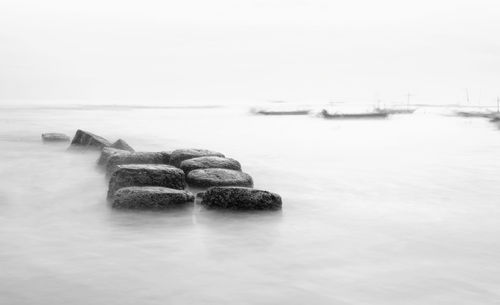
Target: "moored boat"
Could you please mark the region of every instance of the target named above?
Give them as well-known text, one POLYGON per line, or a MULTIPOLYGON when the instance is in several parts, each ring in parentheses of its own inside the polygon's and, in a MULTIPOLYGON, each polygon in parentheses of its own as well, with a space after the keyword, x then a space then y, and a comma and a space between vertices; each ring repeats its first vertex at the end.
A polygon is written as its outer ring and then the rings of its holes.
POLYGON ((411 114, 415 112, 417 110, 414 108, 409 108, 405 109, 403 108, 376 108, 376 111, 379 112, 383 112, 389 114, 411 114))
POLYGON ((334 113, 330 113, 325 109, 321 110, 321 114, 324 118, 329 119, 380 119, 387 118, 389 114, 390 113, 378 111, 372 112, 368 112, 346 113, 340 113, 338 112, 334 113))
POLYGON ((457 111, 454 113, 458 116, 465 117, 469 117, 488 118, 492 118, 496 115, 493 112, 489 111, 457 111))

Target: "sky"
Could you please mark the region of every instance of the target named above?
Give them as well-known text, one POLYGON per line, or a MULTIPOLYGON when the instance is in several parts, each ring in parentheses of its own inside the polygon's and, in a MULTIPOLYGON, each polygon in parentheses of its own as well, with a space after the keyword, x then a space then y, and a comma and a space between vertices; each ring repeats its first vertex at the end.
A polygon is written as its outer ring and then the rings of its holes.
POLYGON ((397 103, 405 101, 410 91, 414 103, 465 103, 468 90, 470 104, 494 104, 500 92, 500 2, 487 0, 465 1, 352 0, 348 1, 298 0, 227 0, 139 1, 89 0, 85 1, 51 0, 0 0, 0 103, 34 101, 85 101, 90 103, 205 102, 231 102, 281 100, 297 102, 372 102, 397 103))

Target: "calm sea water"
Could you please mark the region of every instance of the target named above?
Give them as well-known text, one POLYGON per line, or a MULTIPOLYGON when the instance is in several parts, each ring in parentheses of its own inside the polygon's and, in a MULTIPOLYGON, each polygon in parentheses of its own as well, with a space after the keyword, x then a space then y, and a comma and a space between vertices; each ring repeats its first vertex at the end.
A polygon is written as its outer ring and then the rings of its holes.
POLYGON ((487 120, 457 118, 422 112, 411 115, 394 116, 386 120, 330 121, 314 117, 276 117, 252 116, 243 108, 183 109, 91 108, 17 108, 0 109, 0 304, 135 304, 483 304, 500 304, 500 130, 487 120), (271 190, 282 195, 284 203, 282 212, 264 213, 231 213, 206 210, 198 206, 179 211, 161 212, 127 212, 111 210, 105 199, 107 187, 103 175, 95 169, 96 154, 76 154, 65 152, 66 145, 43 145, 39 139, 42 132, 64 132, 72 135, 78 127, 112 139, 122 137, 138 150, 153 151, 195 147, 217 150, 240 161, 245 171, 254 177, 256 187, 271 190))

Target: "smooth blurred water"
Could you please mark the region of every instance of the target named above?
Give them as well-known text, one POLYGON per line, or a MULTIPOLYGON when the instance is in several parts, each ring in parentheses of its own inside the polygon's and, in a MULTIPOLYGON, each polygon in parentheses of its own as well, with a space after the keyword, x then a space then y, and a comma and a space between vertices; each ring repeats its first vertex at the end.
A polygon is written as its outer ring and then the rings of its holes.
POLYGON ((0 304, 282 304, 499 304, 500 300, 500 140, 500 130, 484 119, 465 119, 426 113, 394 116, 386 120, 331 121, 315 117, 282 117, 252 116, 243 108, 187 109, 79 108, 0 108, 0 304), (67 153, 65 145, 43 145, 40 139, 41 132, 64 132, 72 135, 78 127, 114 140, 121 137, 141 151, 196 147, 217 150, 240 161, 245 171, 254 176, 255 186, 282 194, 284 203, 282 212, 264 213, 234 213, 205 210, 197 205, 181 211, 155 212, 128 212, 112 210, 105 201, 107 187, 103 175, 95 169, 96 154, 67 153))

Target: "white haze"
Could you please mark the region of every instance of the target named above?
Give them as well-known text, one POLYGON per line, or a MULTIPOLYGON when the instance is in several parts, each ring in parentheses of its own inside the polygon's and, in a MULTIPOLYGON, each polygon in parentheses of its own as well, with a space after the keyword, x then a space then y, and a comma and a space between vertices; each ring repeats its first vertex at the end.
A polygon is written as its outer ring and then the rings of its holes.
POLYGON ((497 36, 500 31, 500 6, 497 1, 429 1, 364 0, 350 1, 275 0, 233 1, 228 0, 146 1, 115 1, 109 0, 71 1, 1 0, 0 5, 0 103, 18 103, 28 100, 53 101, 120 102, 135 103, 140 102, 205 101, 232 102, 272 100, 276 99, 303 102, 327 101, 331 100, 403 102, 408 91, 414 94, 413 101, 425 103, 463 103, 468 88, 472 104, 493 104, 499 94, 500 44, 497 36))

